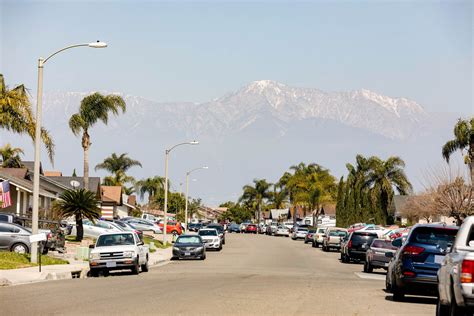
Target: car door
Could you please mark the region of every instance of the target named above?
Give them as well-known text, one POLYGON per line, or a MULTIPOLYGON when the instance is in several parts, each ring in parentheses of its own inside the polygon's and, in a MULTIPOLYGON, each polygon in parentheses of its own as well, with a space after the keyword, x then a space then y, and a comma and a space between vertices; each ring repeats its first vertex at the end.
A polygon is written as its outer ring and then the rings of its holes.
POLYGON ((12 238, 10 228, 9 230, 8 224, 6 224, 0 223, 0 249, 3 250, 9 250, 9 246, 11 243, 12 238))
POLYGON ((133 234, 135 242, 135 246, 136 244, 138 248, 139 258, 139 262, 140 264, 144 264, 146 261, 146 251, 144 245, 140 245, 138 244, 142 243, 138 236, 135 234, 133 234))

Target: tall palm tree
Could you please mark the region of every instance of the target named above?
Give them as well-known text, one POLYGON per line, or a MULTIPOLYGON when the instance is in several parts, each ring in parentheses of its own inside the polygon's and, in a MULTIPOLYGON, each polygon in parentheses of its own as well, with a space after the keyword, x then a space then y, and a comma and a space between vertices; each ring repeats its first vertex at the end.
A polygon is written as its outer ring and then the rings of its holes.
POLYGON ((146 193, 147 195, 148 193, 148 203, 152 202, 158 194, 164 193, 164 189, 165 177, 156 176, 155 177, 147 178, 136 182, 135 185, 139 194, 141 199, 143 199, 146 193))
POLYGON ((390 157, 385 161, 377 157, 372 157, 369 159, 370 167, 368 178, 368 183, 371 187, 374 194, 378 196, 384 222, 387 223, 389 216, 389 209, 394 193, 393 187, 402 195, 406 195, 412 190, 412 186, 407 177, 403 169, 405 167, 405 163, 401 158, 394 156, 395 157, 390 157))
POLYGON ((20 148, 13 148, 8 142, 6 145, 0 148, 0 155, 2 159, 1 164, 2 167, 7 168, 19 168, 23 167, 22 160, 21 162, 20 154, 24 154, 23 150, 20 148))
MULTIPOLYGON (((20 85, 10 90, 5 84, 4 78, 2 74, 0 74, 0 128, 19 134, 28 134, 33 141, 35 137, 36 122, 33 115, 32 108, 27 90, 24 85, 20 85)), ((54 144, 49 133, 46 129, 42 128, 41 131, 41 138, 47 150, 50 161, 53 162, 54 152, 54 144)))
POLYGON ((466 152, 464 159, 465 163, 469 166, 470 171, 471 183, 474 183, 474 116, 469 121, 465 120, 459 119, 454 128, 454 134, 455 138, 447 142, 442 148, 442 154, 445 160, 449 162, 450 157, 455 151, 459 150, 463 153, 464 149, 466 152))
POLYGON ((275 209, 279 209, 283 208, 288 198, 288 193, 286 189, 279 184, 277 183, 273 185, 273 191, 270 196, 269 200, 271 201, 272 205, 275 209))
POLYGON ((267 182, 265 179, 254 179, 254 185, 245 185, 243 188, 243 194, 240 200, 250 204, 255 204, 257 208, 257 220, 260 224, 261 211, 264 200, 271 198, 271 193, 270 188, 272 184, 267 182))
POLYGON ((89 131, 92 126, 99 121, 101 121, 105 124, 107 124, 110 112, 111 114, 118 115, 121 109, 123 114, 126 110, 126 104, 122 97, 115 95, 107 95, 105 96, 99 93, 94 93, 94 94, 87 96, 82 100, 78 113, 72 115, 69 121, 69 125, 74 135, 78 136, 82 132, 82 139, 81 143, 84 151, 84 171, 83 175, 84 179, 84 188, 89 189, 89 151, 91 144, 89 131))
POLYGON ((142 166, 138 160, 134 160, 127 156, 127 153, 123 153, 117 157, 116 153, 112 153, 112 156, 105 158, 103 162, 96 165, 95 169, 96 171, 101 169, 109 171, 113 175, 104 178, 104 184, 108 185, 112 185, 123 186, 127 183, 134 182, 134 178, 125 174, 129 169, 134 166, 142 166))
POLYGON ((100 211, 99 202, 94 192, 82 188, 78 190, 67 190, 63 192, 53 206, 53 210, 65 217, 75 216, 77 232, 76 237, 76 241, 81 241, 83 238, 83 217, 93 221, 100 217, 100 211))

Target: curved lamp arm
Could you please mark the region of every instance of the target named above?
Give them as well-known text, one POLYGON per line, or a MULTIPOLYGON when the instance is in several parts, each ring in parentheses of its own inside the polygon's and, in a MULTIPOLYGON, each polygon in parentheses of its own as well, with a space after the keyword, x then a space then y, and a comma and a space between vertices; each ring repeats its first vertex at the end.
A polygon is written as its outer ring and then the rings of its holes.
POLYGON ((72 48, 81 47, 85 47, 85 46, 93 48, 106 48, 107 46, 107 44, 103 42, 97 41, 98 42, 79 44, 71 45, 63 48, 53 53, 46 58, 44 59, 42 63, 44 64, 51 58, 57 54, 61 52, 72 48))

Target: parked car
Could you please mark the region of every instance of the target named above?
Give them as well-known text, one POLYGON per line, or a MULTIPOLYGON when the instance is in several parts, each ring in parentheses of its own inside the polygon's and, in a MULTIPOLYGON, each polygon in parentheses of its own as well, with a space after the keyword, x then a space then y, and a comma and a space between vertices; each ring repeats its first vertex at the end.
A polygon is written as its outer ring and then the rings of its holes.
MULTIPOLYGON (((83 220, 83 227, 84 237, 87 237, 95 239, 99 237, 102 234, 110 232, 116 232, 121 231, 115 227, 111 225, 102 225, 98 223, 102 221, 96 221, 95 223, 89 220, 83 220)), ((71 232, 71 235, 76 236, 77 234, 77 227, 75 224, 71 232)))
POLYGON ((378 238, 377 233, 353 231, 349 236, 347 243, 345 243, 344 248, 341 248, 341 262, 346 263, 353 261, 365 261, 366 256, 366 252, 370 245, 374 239, 378 238))
POLYGON ((341 246, 341 240, 348 234, 347 229, 343 228, 333 227, 328 227, 325 232, 323 239, 322 248, 323 251, 330 251, 331 249, 335 249, 340 250, 341 246))
POLYGON ((214 224, 208 224, 206 228, 212 229, 216 229, 221 240, 222 245, 225 245, 226 240, 225 237, 225 231, 223 226, 219 224, 214 224))
POLYGON ((438 272, 438 290, 439 296, 436 315, 443 315, 472 315, 474 312, 474 220, 474 216, 470 216, 465 219, 456 236, 452 248, 451 252, 448 251, 438 272))
MULTIPOLYGON (((183 233, 183 229, 182 228, 181 223, 172 221, 168 221, 167 224, 167 230, 166 228, 167 234, 180 235, 183 233)), ((162 221, 160 221, 158 225, 161 231, 163 231, 164 222, 162 221)))
POLYGON ((12 223, 20 225, 23 225, 24 223, 21 219, 21 218, 17 216, 18 215, 12 213, 8 213, 0 212, 0 222, 12 223))
POLYGON ((324 227, 318 226, 316 230, 316 233, 313 235, 312 246, 313 247, 317 248, 322 244, 325 233, 327 227, 324 227))
POLYGON ((308 234, 305 237, 304 242, 305 244, 311 242, 312 242, 313 235, 316 233, 316 229, 315 228, 311 228, 308 230, 308 234))
POLYGON ((208 249, 217 249, 218 251, 222 250, 222 243, 217 230, 213 228, 203 228, 199 230, 198 234, 203 240, 205 244, 205 248, 208 249))
POLYGON ((378 239, 374 239, 366 253, 366 259, 364 265, 364 272, 368 273, 372 273, 374 268, 383 268, 387 270, 390 259, 386 255, 387 252, 395 253, 398 248, 392 245, 392 241, 390 240, 378 239))
POLYGON ((308 233, 308 229, 305 227, 294 227, 294 230, 292 234, 291 235, 292 240, 303 239, 305 239, 308 233))
POLYGON ((149 231, 153 232, 154 234, 158 234, 162 233, 162 227, 160 228, 158 224, 155 223, 148 220, 132 217, 128 217, 121 220, 129 224, 136 229, 144 232, 149 231))
POLYGON ((359 229, 357 230, 359 231, 368 232, 372 232, 377 234, 380 239, 387 231, 384 227, 371 224, 359 229))
POLYGON ((231 223, 228 228, 229 229, 227 229, 229 233, 235 232, 236 233, 240 233, 240 225, 235 223, 231 223))
MULTIPOLYGON (((28 238, 32 235, 31 230, 20 225, 12 223, 0 222, 0 250, 4 250, 19 253, 30 253, 31 249, 31 244, 28 238)), ((43 253, 45 252, 44 247, 46 242, 41 242, 41 249, 43 249, 43 253)))
POLYGON ((402 244, 402 238, 395 239, 392 244, 401 248, 395 254, 387 253, 386 255, 393 258, 389 264, 386 279, 386 290, 392 293, 395 301, 402 300, 405 294, 424 295, 438 295, 438 284, 437 273, 448 251, 452 246, 456 235, 458 231, 458 227, 439 224, 418 224, 413 227, 405 242, 402 244))
POLYGON ((274 235, 278 227, 279 226, 275 223, 271 223, 273 224, 267 225, 266 230, 266 235, 274 235))
POLYGON ((294 222, 292 221, 287 221, 282 224, 290 230, 293 228, 294 224, 294 222))
POLYGON ((261 234, 265 234, 266 230, 266 226, 264 223, 263 225, 259 225, 258 228, 258 233, 261 234))
POLYGON ((274 234, 276 236, 284 236, 289 237, 290 235, 290 233, 289 228, 284 225, 279 225, 276 230, 274 234))
POLYGON ((139 230, 135 228, 131 225, 129 223, 118 220, 113 220, 113 222, 116 226, 117 225, 123 229, 123 231, 132 231, 136 233, 142 241, 143 239, 143 231, 139 230))
POLYGON ((257 234, 257 229, 258 231, 257 225, 253 224, 248 224, 245 231, 246 233, 250 233, 257 234))
POLYGON ((99 236, 95 245, 91 245, 91 250, 89 258, 89 264, 92 277, 93 276, 98 276, 100 271, 107 273, 112 270, 117 270, 130 269, 135 274, 139 274, 141 268, 142 273, 148 271, 149 250, 134 232, 121 232, 106 233, 99 236))
POLYGON ((198 235, 180 235, 177 239, 173 246, 172 258, 171 260, 186 258, 184 259, 192 258, 196 259, 205 260, 206 258, 206 253, 205 249, 206 247, 203 239, 198 235))
POLYGON ((190 223, 188 226, 188 230, 191 231, 196 232, 203 227, 203 224, 201 223, 190 223))
POLYGON ((252 224, 249 222, 244 222, 240 224, 240 229, 241 233, 245 233, 246 231, 247 225, 252 224))

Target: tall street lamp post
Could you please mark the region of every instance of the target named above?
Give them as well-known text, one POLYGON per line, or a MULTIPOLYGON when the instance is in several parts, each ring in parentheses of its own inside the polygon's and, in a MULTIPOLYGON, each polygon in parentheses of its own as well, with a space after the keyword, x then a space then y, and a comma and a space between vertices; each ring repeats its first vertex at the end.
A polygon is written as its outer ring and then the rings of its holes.
POLYGON ((203 166, 191 170, 186 173, 186 188, 185 207, 185 224, 186 232, 188 229, 188 201, 189 183, 189 175, 193 172, 202 169, 208 169, 208 167, 207 166, 203 166))
MULTIPOLYGON (((42 113, 43 78, 43 71, 44 65, 50 58, 63 51, 73 48, 80 47, 103 48, 107 47, 107 44, 103 42, 98 41, 92 43, 78 44, 65 47, 53 53, 44 59, 40 57, 38 60, 38 75, 37 98, 36 121, 34 145, 35 150, 34 163, 33 195, 32 225, 32 234, 38 234, 38 223, 39 215, 38 211, 39 207, 39 181, 40 177, 39 173, 40 169, 40 147, 41 135, 42 113)), ((31 263, 37 263, 37 242, 33 242, 31 246, 31 263)))
POLYGON ((172 150, 177 147, 183 145, 198 145, 199 143, 200 142, 193 140, 195 141, 180 143, 175 145, 170 148, 165 150, 165 188, 164 209, 163 230, 163 243, 166 244, 167 230, 167 216, 168 204, 167 206, 168 198, 168 167, 169 155, 172 150))

